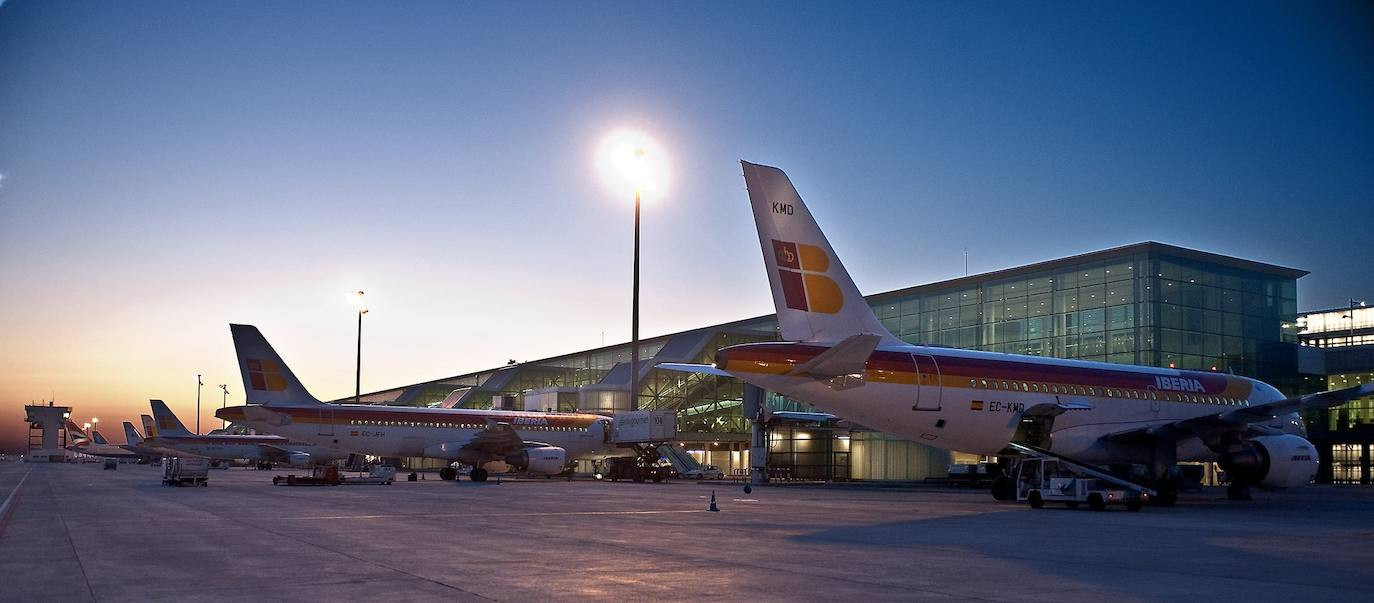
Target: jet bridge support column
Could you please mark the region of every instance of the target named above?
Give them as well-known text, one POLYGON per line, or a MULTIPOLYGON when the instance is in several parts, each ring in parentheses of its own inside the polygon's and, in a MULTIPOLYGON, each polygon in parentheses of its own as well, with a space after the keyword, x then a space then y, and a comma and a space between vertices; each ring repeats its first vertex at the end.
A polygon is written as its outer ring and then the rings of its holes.
POLYGON ((759 484, 767 483, 768 479, 766 468, 768 447, 764 400, 766 391, 756 386, 745 383, 743 397, 743 409, 745 416, 751 420, 750 475, 750 483, 759 484))

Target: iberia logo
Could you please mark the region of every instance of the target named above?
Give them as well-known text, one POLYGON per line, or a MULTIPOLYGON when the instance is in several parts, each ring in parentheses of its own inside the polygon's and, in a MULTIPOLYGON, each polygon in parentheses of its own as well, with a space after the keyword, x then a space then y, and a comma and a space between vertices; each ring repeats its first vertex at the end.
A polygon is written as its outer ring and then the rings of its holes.
POLYGON ((265 391, 282 391, 286 389, 286 382, 278 366, 275 362, 268 360, 248 359, 247 363, 252 390, 265 391))
POLYGON ((791 309, 834 314, 843 307, 843 296, 836 282, 820 273, 828 272, 830 258, 821 248, 811 245, 772 240, 786 306, 791 309))

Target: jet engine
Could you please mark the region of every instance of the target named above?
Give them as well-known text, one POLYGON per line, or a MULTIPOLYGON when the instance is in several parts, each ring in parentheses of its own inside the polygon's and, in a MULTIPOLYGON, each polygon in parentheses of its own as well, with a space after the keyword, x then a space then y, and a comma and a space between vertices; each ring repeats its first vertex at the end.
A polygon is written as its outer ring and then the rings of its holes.
POLYGON ((1308 440, 1294 434, 1263 436, 1243 441, 1218 458, 1219 465, 1232 476, 1233 481, 1257 486, 1267 489, 1274 489, 1305 485, 1314 479, 1318 469, 1318 454, 1314 446, 1308 440))
POLYGON ((516 470, 535 474, 550 475, 562 472, 566 464, 566 449, 559 447, 549 446, 527 448, 505 458, 505 462, 510 465, 516 470))
POLYGON ((301 467, 310 465, 311 461, 311 456, 307 453, 292 453, 287 456, 288 465, 301 467))

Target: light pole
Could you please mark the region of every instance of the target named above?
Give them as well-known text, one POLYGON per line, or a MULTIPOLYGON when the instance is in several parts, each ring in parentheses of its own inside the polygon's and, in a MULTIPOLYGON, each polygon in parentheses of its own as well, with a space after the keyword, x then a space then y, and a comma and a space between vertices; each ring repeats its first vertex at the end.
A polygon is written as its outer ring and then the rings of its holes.
POLYGON ((350 293, 350 299, 357 309, 357 352, 355 370, 355 404, 360 404, 361 347, 361 340, 362 318, 368 311, 364 301, 364 292, 360 290, 350 293))
POLYGON ((203 384, 201 379, 202 375, 198 373, 196 376, 197 385, 196 406, 196 434, 201 435, 200 420, 201 389, 203 384))
POLYGON ((631 352, 629 394, 629 410, 639 409, 639 303, 640 267, 640 222, 642 193, 655 192, 662 187, 666 178, 665 157, 653 140, 642 133, 631 131, 619 131, 610 135, 602 142, 597 159, 603 178, 618 192, 630 187, 634 193, 634 219, 631 336, 631 352))
MULTIPOLYGON (((229 393, 227 389, 227 384, 220 384, 218 387, 222 390, 223 394, 222 399, 222 410, 226 407, 227 401, 227 396, 229 393)), ((227 421, 222 418, 222 428, 227 428, 227 421)))
POLYGON ((93 417, 91 421, 91 426, 89 436, 90 436, 90 440, 93 444, 95 442, 94 435, 95 430, 98 428, 98 424, 99 420, 98 417, 93 417))

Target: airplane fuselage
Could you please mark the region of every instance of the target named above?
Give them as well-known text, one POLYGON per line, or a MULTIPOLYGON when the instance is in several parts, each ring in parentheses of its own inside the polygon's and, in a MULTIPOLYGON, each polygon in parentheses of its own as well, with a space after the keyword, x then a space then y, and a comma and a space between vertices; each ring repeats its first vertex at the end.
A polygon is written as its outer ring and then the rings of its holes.
POLYGON ((598 458, 625 454, 610 443, 610 417, 589 414, 418 408, 331 404, 323 407, 260 406, 256 405, 233 407, 219 411, 221 418, 248 425, 258 430, 286 436, 292 439, 384 457, 423 457, 456 459, 453 451, 487 429, 489 421, 509 423, 522 440, 564 448, 568 458, 598 458))
POLYGON ((170 455, 182 454, 220 460, 279 461, 283 455, 264 451, 264 445, 286 451, 308 453, 313 461, 324 461, 347 457, 346 453, 274 435, 199 435, 181 436, 159 435, 144 440, 143 446, 161 450, 170 455))
MULTIPOLYGON (((1149 452, 1102 441, 1104 435, 1157 424, 1164 424, 1284 398, 1275 388, 1257 380, 1212 372, 1188 371, 922 346, 880 346, 869 357, 863 375, 844 375, 828 379, 786 374, 829 348, 823 345, 780 342, 747 344, 720 349, 715 366, 753 384, 807 402, 862 425, 937 447, 985 455, 997 455, 1012 439, 1025 416, 1056 412, 1049 433, 1053 452, 1093 463, 1140 463, 1149 452)), ((1213 460, 1216 454, 1195 437, 1178 440, 1177 460, 1213 460)), ((1292 414, 1266 424, 1277 432, 1305 435, 1301 422, 1292 414)))

